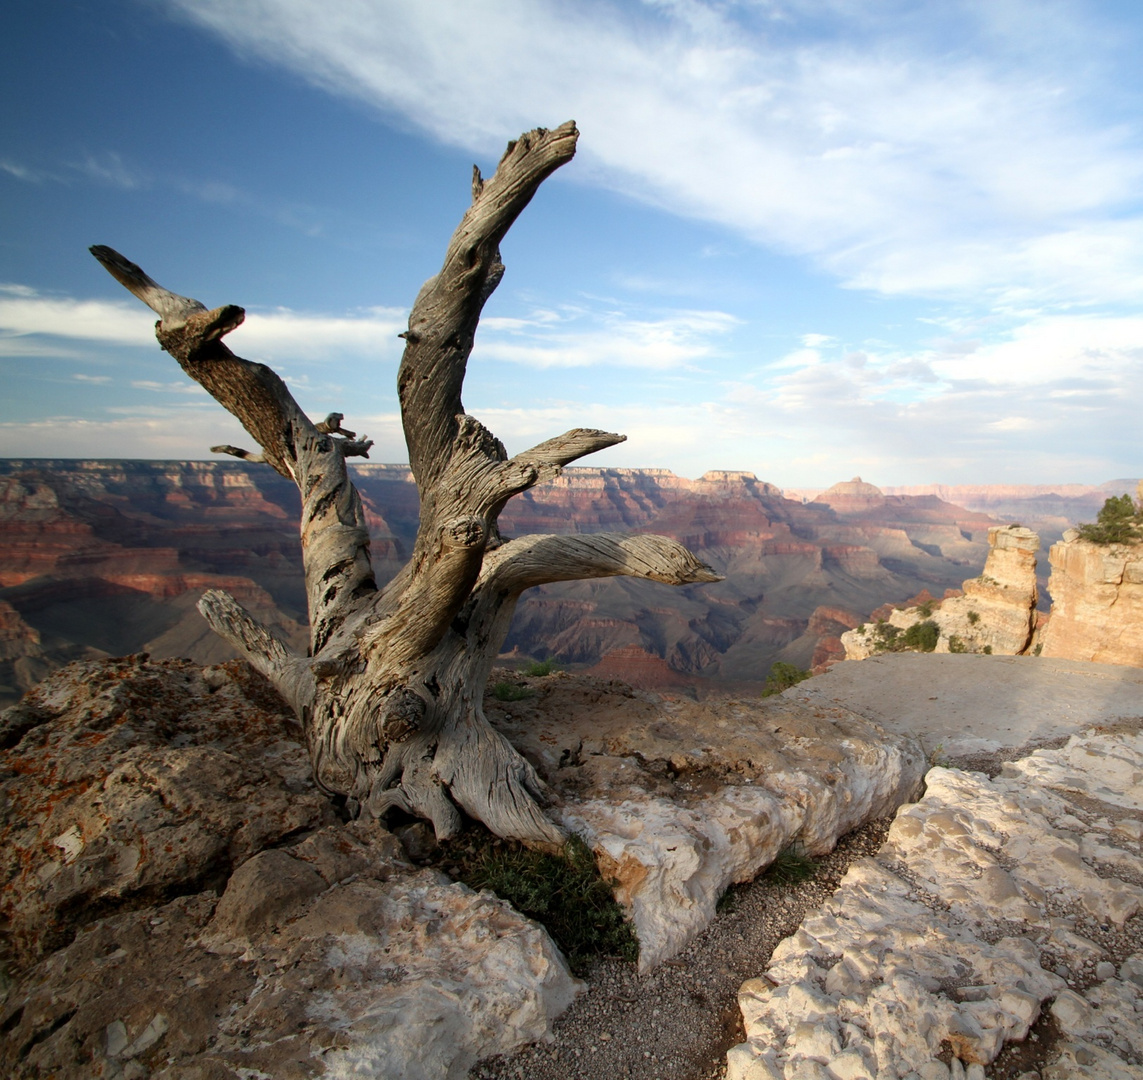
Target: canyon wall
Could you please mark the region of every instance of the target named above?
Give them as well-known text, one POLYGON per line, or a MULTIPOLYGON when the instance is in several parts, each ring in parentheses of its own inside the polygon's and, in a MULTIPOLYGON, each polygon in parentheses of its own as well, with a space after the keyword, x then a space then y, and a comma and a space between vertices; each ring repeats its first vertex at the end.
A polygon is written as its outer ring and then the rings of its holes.
MULTIPOLYGON (((611 531, 663 533, 686 543, 727 578, 716 585, 667 591, 653 583, 623 579, 555 584, 525 593, 505 647, 511 658, 555 658, 561 665, 589 667, 662 685, 761 684, 776 659, 806 668, 840 656, 840 635, 886 601, 900 602, 926 588, 938 596, 983 564, 990 518, 935 498, 884 495, 868 484, 857 492, 842 484, 809 504, 785 498, 778 488, 746 472, 720 470, 692 481, 663 470, 569 468, 562 476, 511 501, 501 517, 502 534, 611 531)), ((59 664, 76 658, 144 651, 216 664, 229 655, 193 608, 205 588, 223 587, 297 646, 305 645, 303 578, 297 534, 298 496, 294 486, 267 467, 238 462, 84 461, 0 460, 0 646, 0 700, 10 700, 59 664)), ((380 582, 396 573, 411 549, 418 516, 417 491, 407 466, 366 463, 352 466, 370 527, 374 565, 380 582)))
POLYGON ((1050 549, 1052 608, 1050 617, 1040 636, 1043 656, 1136 666, 1143 666, 1143 542, 1103 545, 1080 539, 1077 533, 1070 531, 1050 549))
MULTIPOLYGON (((933 651, 1022 655, 1032 646, 1037 620, 1036 554, 1040 541, 1035 532, 1021 526, 993 526, 988 533, 989 553, 982 575, 964 581, 959 594, 887 611, 881 616, 886 625, 899 632, 928 621, 936 625, 938 635, 933 651)), ((874 622, 840 635, 846 659, 861 659, 893 647, 900 635, 886 632, 874 622)))

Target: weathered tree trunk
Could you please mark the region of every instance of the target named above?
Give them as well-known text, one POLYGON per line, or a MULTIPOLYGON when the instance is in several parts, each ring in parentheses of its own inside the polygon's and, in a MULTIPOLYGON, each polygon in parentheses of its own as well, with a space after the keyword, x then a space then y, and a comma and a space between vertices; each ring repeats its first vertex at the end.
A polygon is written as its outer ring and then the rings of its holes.
POLYGON ((498 243, 544 179, 573 156, 578 132, 570 122, 554 130, 537 129, 510 143, 494 176, 485 182, 474 168, 471 204, 449 243, 442 271, 423 285, 410 314, 398 384, 404 430, 420 501, 420 521, 412 557, 397 577, 379 591, 370 565, 369 538, 360 499, 347 473, 346 456, 367 456, 370 442, 342 428, 340 413, 313 424, 272 369, 235 357, 220 339, 244 320, 243 309, 229 306, 209 311, 200 302, 168 292, 111 248, 93 246, 92 253, 114 277, 161 316, 155 331, 163 348, 241 422, 261 448, 261 456, 229 446, 213 449, 266 464, 297 482, 302 498, 301 532, 311 632, 310 656, 298 658, 224 592, 208 591, 198 606, 210 625, 277 686, 302 719, 317 780, 326 790, 346 796, 350 806, 378 816, 393 806, 430 820, 441 839, 459 831, 462 809, 501 836, 538 844, 562 844, 562 833, 543 812, 544 786, 530 765, 489 725, 482 711, 483 690, 521 592, 532 585, 562 580, 630 574, 678 585, 719 579, 678 542, 659 536, 532 536, 503 541, 496 520, 509 498, 553 476, 571 461, 624 440, 622 435, 578 428, 509 459, 501 443, 462 407, 461 388, 482 307, 504 274, 498 243))

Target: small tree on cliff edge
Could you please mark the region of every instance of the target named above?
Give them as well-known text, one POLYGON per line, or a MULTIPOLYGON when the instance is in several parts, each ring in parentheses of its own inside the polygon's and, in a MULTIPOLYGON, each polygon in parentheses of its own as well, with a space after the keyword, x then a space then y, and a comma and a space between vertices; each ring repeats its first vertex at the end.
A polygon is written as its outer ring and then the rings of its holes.
POLYGON ((279 689, 303 723, 316 781, 327 793, 345 795, 352 810, 379 816, 394 806, 431 821, 439 838, 456 835, 465 811, 502 837, 543 845, 561 845, 564 836, 543 811, 545 787, 530 765, 488 724, 481 707, 485 684, 522 590, 545 582, 619 575, 639 576, 675 585, 719 580, 694 554, 668 537, 602 534, 501 537, 496 522, 508 499, 559 473, 565 464, 625 439, 623 435, 577 428, 509 459, 501 441, 462 408, 461 387, 482 308, 504 274, 498 244, 545 178, 573 157, 579 132, 571 121, 554 130, 536 129, 510 143, 493 177, 485 182, 474 166, 471 203, 450 241, 441 271, 422 286, 410 314, 398 382, 403 427, 420 501, 419 526, 411 559, 393 581, 379 589, 373 576, 363 505, 346 469, 347 456, 366 456, 371 443, 342 428, 340 413, 314 424, 271 368, 236 357, 220 340, 243 321, 245 311, 232 305, 213 309, 156 285, 141 269, 107 246, 90 250, 112 275, 160 316, 155 332, 162 347, 240 422, 261 448, 261 455, 227 446, 213 449, 267 464, 297 483, 302 499, 301 535, 311 634, 309 656, 296 656, 225 592, 209 591, 197 605, 211 626, 279 689))

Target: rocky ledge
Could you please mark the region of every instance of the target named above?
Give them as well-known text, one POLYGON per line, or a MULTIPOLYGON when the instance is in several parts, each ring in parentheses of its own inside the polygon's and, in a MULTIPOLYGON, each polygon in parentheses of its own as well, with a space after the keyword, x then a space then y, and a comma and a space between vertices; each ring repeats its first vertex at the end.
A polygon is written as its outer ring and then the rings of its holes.
POLYGON ((189 662, 130 658, 70 665, 41 684, 0 718, 0 879, 15 978, 2 977, 0 1074, 11 1077, 231 1080, 238 1077, 399 1076, 417 1080, 462 1077, 477 1058, 541 1038, 580 988, 545 931, 487 892, 478 894, 438 872, 413 866, 395 837, 375 823, 341 824, 309 778, 308 757, 283 703, 243 664, 201 669, 189 662))
POLYGON ((1143 719, 1071 737, 1061 749, 1040 750, 1003 768, 999 776, 937 768, 929 772, 925 797, 901 809, 878 856, 854 863, 834 895, 775 950, 765 975, 745 982, 739 996, 748 1040, 728 1052, 727 1080, 955 1080, 992 1075, 1109 1080, 1143 1076, 1143 938, 1136 915, 1143 907, 1143 719))
MULTIPOLYGON (((436 870, 415 865, 396 837, 374 822, 342 823, 312 782, 297 726, 265 682, 240 663, 209 667, 137 657, 76 663, 56 673, 0 716, 0 907, 12 953, 0 1016, 0 1073, 17 1078, 151 1077, 169 1080, 330 1076, 462 1077, 474 1061, 541 1039, 580 989, 547 933, 488 892, 476 893, 436 870)), ((533 680, 501 672, 521 684, 520 701, 487 700, 490 716, 536 765, 553 790, 553 814, 588 838, 634 922, 644 971, 683 949, 713 920, 717 899, 731 882, 749 880, 792 842, 811 854, 828 851, 841 835, 911 798, 924 768, 920 745, 838 707, 810 707, 777 699, 710 706, 633 691, 622 684, 559 674, 533 680)))

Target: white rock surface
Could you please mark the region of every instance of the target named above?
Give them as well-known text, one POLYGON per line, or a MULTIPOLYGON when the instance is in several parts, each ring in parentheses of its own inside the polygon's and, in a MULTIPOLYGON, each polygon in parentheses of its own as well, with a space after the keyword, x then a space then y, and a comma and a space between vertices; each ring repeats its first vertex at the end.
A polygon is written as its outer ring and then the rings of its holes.
POLYGON ((17 980, 0 979, 0 1075, 17 1080, 50 1077, 60 1080, 239 1080, 361 1077, 460 1080, 477 1059, 541 1039, 580 989, 546 931, 488 892, 476 893, 439 872, 411 866, 396 838, 374 822, 340 825, 309 779, 306 753, 265 684, 243 667, 212 670, 208 680, 189 662, 134 658, 74 666, 53 675, 17 714, 0 766, 3 907, 25 968, 17 980))
POLYGON ((926 762, 918 741, 906 735, 893 734, 839 706, 810 707, 778 697, 706 704, 643 693, 584 677, 555 676, 532 681, 542 696, 488 710, 494 723, 519 747, 563 800, 552 812, 564 826, 583 835, 597 853, 603 873, 617 882, 616 897, 630 914, 640 945, 640 971, 647 972, 679 952, 714 919, 717 902, 730 884, 751 880, 786 847, 795 843, 811 855, 829 852, 840 837, 874 817, 886 816, 917 792, 926 762))
POLYGON ((1042 750, 1006 767, 1000 777, 939 768, 930 771, 922 800, 901 809, 879 856, 854 864, 833 897, 775 950, 766 974, 743 984, 740 1000, 748 1041, 729 1051, 727 1080, 792 1080, 796 1077, 944 1080, 988 1067, 1007 1042, 1021 1042, 1044 1010, 1049 1008, 1061 1038, 1044 1048, 1043 1078, 1143 1077, 1143 963, 1137 914, 1143 906, 1140 813, 1143 809, 1143 740, 1136 721, 1122 730, 1074 736, 1059 750, 1042 750), (937 1057, 949 1045, 956 1057, 952 1071, 937 1057))

